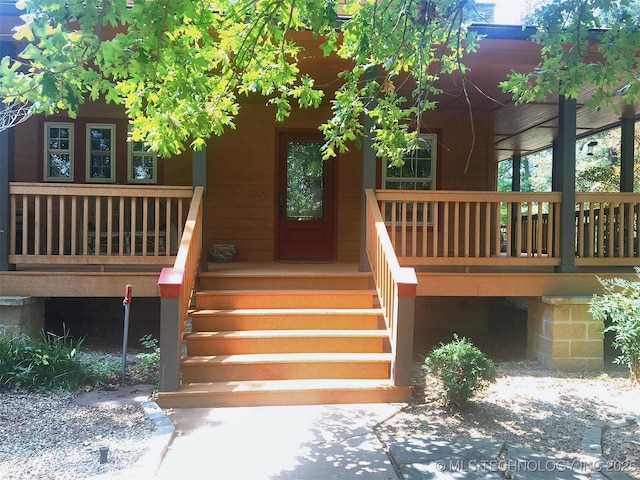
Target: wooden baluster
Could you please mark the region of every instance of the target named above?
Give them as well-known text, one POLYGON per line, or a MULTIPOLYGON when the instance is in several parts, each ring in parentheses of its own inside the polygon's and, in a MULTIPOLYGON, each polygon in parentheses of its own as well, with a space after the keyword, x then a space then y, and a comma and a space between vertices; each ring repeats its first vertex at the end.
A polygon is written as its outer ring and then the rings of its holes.
POLYGON ((65 254, 64 249, 67 244, 65 241, 65 202, 65 195, 60 195, 58 200, 59 208, 59 217, 58 226, 59 230, 58 235, 58 255, 61 256, 65 254))
POLYGON ((71 198, 71 213, 70 226, 71 234, 70 232, 71 255, 78 255, 78 243, 77 239, 78 231, 78 221, 77 217, 78 213, 77 196, 73 195, 71 198))
POLYGON ((52 255, 53 233, 53 199, 52 195, 47 195, 46 200, 46 255, 52 255))

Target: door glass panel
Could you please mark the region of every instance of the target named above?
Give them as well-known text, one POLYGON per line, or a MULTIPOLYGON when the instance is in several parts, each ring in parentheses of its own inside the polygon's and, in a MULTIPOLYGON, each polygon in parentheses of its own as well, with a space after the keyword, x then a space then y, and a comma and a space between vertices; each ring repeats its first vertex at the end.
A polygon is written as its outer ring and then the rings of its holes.
POLYGON ((301 221, 322 220, 325 214, 324 195, 324 163, 321 152, 322 142, 287 142, 287 198, 286 207, 287 219, 301 221))

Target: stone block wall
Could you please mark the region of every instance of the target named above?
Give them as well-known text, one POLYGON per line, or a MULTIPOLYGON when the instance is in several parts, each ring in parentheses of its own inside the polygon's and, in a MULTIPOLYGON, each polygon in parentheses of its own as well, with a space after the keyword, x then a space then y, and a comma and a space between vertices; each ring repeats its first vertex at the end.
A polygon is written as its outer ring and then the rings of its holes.
POLYGON ((35 297, 25 296, 0 296, 0 336, 7 336, 15 338, 25 334, 33 338, 37 338, 44 327, 44 299, 35 297))
POLYGON ((604 351, 603 322, 594 319, 589 310, 590 297, 547 297, 529 299, 528 326, 528 357, 537 360, 544 366, 549 368, 570 371, 577 371, 600 370, 604 368, 604 351))

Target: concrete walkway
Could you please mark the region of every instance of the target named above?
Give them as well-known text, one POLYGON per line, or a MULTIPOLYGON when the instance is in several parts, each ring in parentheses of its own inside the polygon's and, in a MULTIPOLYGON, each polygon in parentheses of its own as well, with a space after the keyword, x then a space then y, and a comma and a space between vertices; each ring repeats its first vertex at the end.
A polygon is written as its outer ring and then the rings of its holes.
POLYGON ((372 479, 389 480, 398 478, 383 446, 373 432, 374 426, 397 412, 403 405, 383 404, 367 405, 344 405, 177 409, 169 416, 176 425, 176 435, 156 475, 156 479, 246 479, 250 480, 273 479, 372 479))
POLYGON ((594 445, 594 439, 602 437, 599 424, 585 431, 582 456, 573 460, 560 459, 535 451, 508 445, 499 440, 463 438, 452 440, 431 436, 392 437, 379 439, 374 430, 375 426, 396 413, 404 405, 394 404, 344 405, 176 409, 169 416, 176 426, 175 436, 156 474, 155 479, 226 480, 272 480, 276 479, 305 480, 359 479, 370 480, 444 480, 467 479, 498 480, 508 478, 519 480, 629 480, 628 476, 622 472, 593 471, 604 465, 598 452, 600 445, 594 445))
MULTIPOLYGON (((535 451, 506 444, 498 439, 478 439, 462 438, 451 440, 433 436, 377 437, 375 426, 398 412, 405 404, 377 404, 179 409, 164 411, 148 398, 147 391, 125 389, 121 391, 80 394, 74 403, 91 405, 106 403, 139 404, 157 427, 145 453, 131 469, 105 477, 114 480, 183 480, 274 480, 278 479, 301 480, 398 480, 445 480, 468 479, 496 480, 508 478, 516 480, 629 480, 629 476, 618 468, 608 469, 602 458, 601 440, 603 429, 611 425, 595 421, 584 431, 581 456, 571 460, 557 458, 535 451)), ((640 421, 640 417, 635 415, 629 421, 640 421)))

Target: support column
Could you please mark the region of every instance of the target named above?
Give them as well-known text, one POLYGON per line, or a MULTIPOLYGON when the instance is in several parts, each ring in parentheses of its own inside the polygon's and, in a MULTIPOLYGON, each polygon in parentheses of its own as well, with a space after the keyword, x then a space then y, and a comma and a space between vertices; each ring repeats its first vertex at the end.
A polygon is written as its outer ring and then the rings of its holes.
MULTIPOLYGON (((520 175, 521 171, 521 155, 512 155, 512 184, 511 188, 512 192, 521 192, 521 179, 520 175)), ((512 203, 511 224, 513 225, 517 225, 518 216, 521 215, 518 203, 512 203)), ((511 239, 511 251, 513 256, 518 256, 519 252, 517 250, 516 240, 517 240, 514 234, 511 239)))
POLYGON ((554 178, 562 194, 562 201, 560 211, 560 250, 561 264, 556 270, 563 273, 571 273, 576 271, 575 262, 575 245, 576 241, 575 220, 575 209, 576 195, 575 189, 576 167, 576 131, 577 103, 575 99, 568 99, 562 96, 559 100, 559 110, 557 148, 554 148, 554 169, 560 166, 560 172, 554 172, 554 178))
POLYGON ((620 160, 621 164, 620 181, 620 192, 633 192, 634 186, 634 157, 635 143, 634 138, 635 118, 623 117, 621 121, 621 145, 620 160))
MULTIPOLYGON (((376 185, 376 155, 372 146, 373 140, 370 133, 374 125, 373 119, 366 114, 363 119, 363 125, 365 134, 362 140, 362 167, 361 210, 360 243, 359 270, 365 272, 371 271, 366 251, 366 204, 365 189, 375 189, 376 185)), ((377 76, 377 67, 371 67, 365 71, 364 80, 366 82, 373 81, 377 76)), ((371 102, 376 101, 371 98, 371 102)))
MULTIPOLYGON (((12 128, 0 132, 0 271, 6 271, 15 269, 15 265, 10 265, 8 261, 9 249, 12 228, 10 224, 10 207, 9 184, 14 178, 15 145, 14 134, 14 129, 12 128)), ((8 42, 0 42, 0 58, 13 55, 15 54, 15 46, 8 42)))
POLYGON ((604 341, 603 330, 604 326, 602 320, 595 320, 589 311, 591 297, 582 296, 568 297, 556 297, 547 296, 539 298, 530 298, 528 316, 528 358, 537 359, 544 367, 568 371, 583 371, 602 370, 604 366, 604 341))
POLYGON ((192 187, 202 186, 204 190, 204 196, 202 216, 202 250, 198 270, 201 271, 207 271, 207 257, 208 253, 207 234, 208 232, 207 223, 207 153, 207 148, 205 145, 201 150, 192 152, 192 187))

